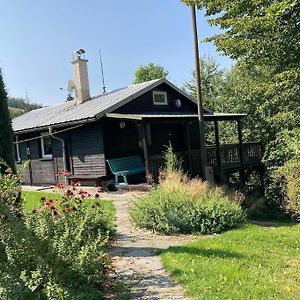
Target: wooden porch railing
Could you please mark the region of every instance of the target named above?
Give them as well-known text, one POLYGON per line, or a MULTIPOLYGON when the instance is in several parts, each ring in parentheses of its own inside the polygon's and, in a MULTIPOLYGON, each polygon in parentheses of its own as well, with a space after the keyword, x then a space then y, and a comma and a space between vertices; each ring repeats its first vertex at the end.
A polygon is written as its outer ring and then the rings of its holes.
MULTIPOLYGON (((240 144, 230 144, 220 145, 219 149, 214 145, 210 146, 206 146, 208 165, 213 167, 216 172, 232 170, 238 170, 253 165, 259 164, 262 157, 262 146, 261 142, 250 142, 246 143, 243 143, 242 148, 243 154, 240 153, 240 144)), ((199 175, 201 169, 200 150, 190 150, 192 151, 176 152, 177 156, 182 159, 183 167, 185 171, 193 175, 199 175)), ((159 169, 164 168, 164 159, 162 154, 149 155, 148 161, 149 163, 149 169, 154 179, 157 179, 159 174, 159 169)))

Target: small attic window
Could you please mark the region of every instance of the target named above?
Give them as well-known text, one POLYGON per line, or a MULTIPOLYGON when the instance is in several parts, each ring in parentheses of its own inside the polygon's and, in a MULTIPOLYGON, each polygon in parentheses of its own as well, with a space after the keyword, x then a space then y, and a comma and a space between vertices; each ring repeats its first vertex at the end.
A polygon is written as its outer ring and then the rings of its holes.
POLYGON ((153 104, 156 105, 166 105, 168 104, 167 99, 167 93, 163 91, 153 91, 153 104))

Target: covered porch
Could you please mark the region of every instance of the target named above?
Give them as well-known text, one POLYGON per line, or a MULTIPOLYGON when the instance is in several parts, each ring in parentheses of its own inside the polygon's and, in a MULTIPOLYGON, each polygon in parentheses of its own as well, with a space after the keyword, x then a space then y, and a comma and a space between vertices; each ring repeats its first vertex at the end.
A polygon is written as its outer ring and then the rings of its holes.
MULTIPOLYGON (((146 177, 148 182, 157 181, 159 176, 160 171, 164 165, 164 152, 167 146, 171 143, 174 151, 182 161, 182 166, 185 172, 192 176, 202 176, 201 169, 200 149, 198 123, 198 116, 194 114, 179 115, 173 114, 107 114, 107 119, 113 119, 120 122, 120 127, 125 126, 128 121, 131 125, 135 124, 138 146, 145 163, 146 177)), ((261 163, 262 153, 262 146, 260 141, 243 142, 242 129, 241 121, 245 114, 230 114, 212 113, 204 115, 205 121, 213 124, 213 142, 206 145, 207 163, 213 168, 216 179, 220 179, 223 175, 236 172, 244 172, 245 169, 259 167, 261 163), (237 143, 220 143, 220 136, 219 123, 226 121, 236 122, 237 132, 237 143)))

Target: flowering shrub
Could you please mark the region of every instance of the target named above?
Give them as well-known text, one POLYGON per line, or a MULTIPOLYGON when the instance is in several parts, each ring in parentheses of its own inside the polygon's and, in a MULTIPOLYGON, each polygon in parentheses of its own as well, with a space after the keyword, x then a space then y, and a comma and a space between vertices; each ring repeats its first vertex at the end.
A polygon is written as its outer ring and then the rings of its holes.
POLYGON ((30 213, 18 214, 13 207, 18 205, 16 190, 20 192, 19 177, 8 173, 1 178, 0 184, 6 196, 1 198, 0 205, 0 299, 98 299, 102 297, 101 289, 104 283, 104 277, 110 264, 106 246, 114 229, 112 223, 111 217, 98 200, 87 206, 84 200, 90 195, 75 185, 68 187, 58 187, 58 193, 51 200, 41 196, 42 207, 34 210, 30 213), (6 182, 4 186, 2 179, 6 182))
POLYGON ((12 170, 5 162, 0 160, 0 166, 4 167, 6 169, 3 175, 0 172, 0 202, 9 204, 14 210, 18 210, 19 208, 20 197, 21 193, 20 180, 19 181, 20 174, 27 164, 24 164, 24 165, 15 175, 12 170))

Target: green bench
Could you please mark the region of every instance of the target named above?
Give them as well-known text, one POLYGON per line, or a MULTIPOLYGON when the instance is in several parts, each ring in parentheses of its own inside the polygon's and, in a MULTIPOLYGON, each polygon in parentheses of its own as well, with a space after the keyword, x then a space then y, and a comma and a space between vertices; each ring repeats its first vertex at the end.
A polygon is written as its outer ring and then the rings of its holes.
POLYGON ((119 176, 123 176, 124 184, 128 184, 126 175, 131 175, 143 173, 145 172, 145 167, 143 161, 140 156, 128 156, 130 157, 126 157, 111 159, 106 160, 112 172, 115 176, 115 185, 119 184, 119 176))

